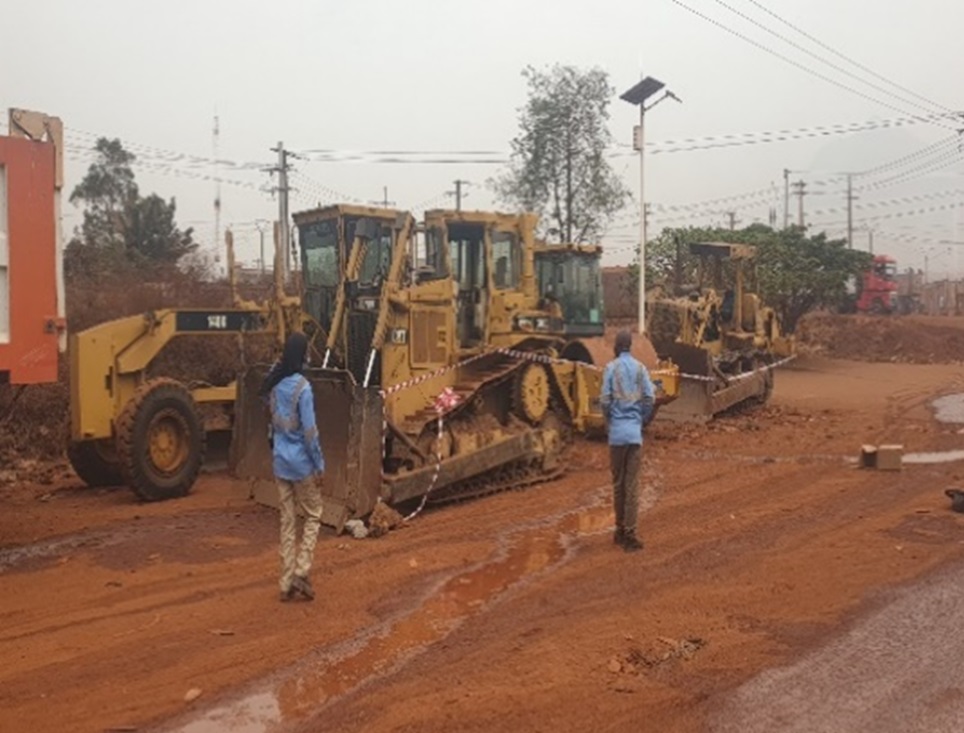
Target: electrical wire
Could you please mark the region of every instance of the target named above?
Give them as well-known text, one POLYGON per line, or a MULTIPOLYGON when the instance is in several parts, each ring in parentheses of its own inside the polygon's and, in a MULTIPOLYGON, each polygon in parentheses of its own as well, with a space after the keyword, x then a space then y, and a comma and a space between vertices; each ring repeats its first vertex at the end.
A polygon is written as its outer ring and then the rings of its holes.
POLYGON ((897 83, 878 73, 840 52, 784 18, 757 0, 746 0, 750 3, 777 20, 817 45, 856 67, 878 79, 937 108, 943 109, 949 112, 955 112, 949 108, 897 83))
MULTIPOLYGON (((739 32, 687 5, 680 0, 670 0, 675 4, 711 24, 769 54, 817 78, 854 94, 862 98, 906 115, 915 116, 905 110, 871 96, 808 67, 739 32)), ((920 116, 921 121, 925 121, 949 129, 953 129, 939 122, 932 116, 920 116)))
POLYGON ((725 0, 714 0, 719 4, 734 14, 805 54, 839 72, 871 88, 903 103, 930 112, 934 106, 944 109, 939 105, 930 104, 923 106, 918 102, 914 102, 898 95, 887 89, 867 80, 810 50, 728 4, 725 0))

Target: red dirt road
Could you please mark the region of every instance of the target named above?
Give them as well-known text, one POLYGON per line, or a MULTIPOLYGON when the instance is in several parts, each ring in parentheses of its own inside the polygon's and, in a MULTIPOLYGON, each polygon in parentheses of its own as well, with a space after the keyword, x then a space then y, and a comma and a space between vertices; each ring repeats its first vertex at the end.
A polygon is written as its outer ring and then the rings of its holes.
POLYGON ((0 731, 227 730, 435 731, 707 730, 741 714, 734 695, 761 671, 801 660, 843 637, 886 603, 888 590, 956 567, 964 554, 964 517, 950 512, 942 490, 964 479, 964 463, 907 466, 901 473, 862 472, 846 462, 864 442, 902 442, 908 451, 960 448, 959 426, 936 424, 928 405, 933 396, 964 391, 961 367, 808 360, 780 371, 772 405, 757 414, 722 419, 702 429, 657 424, 647 445, 643 554, 625 555, 611 547, 604 445, 576 445, 567 477, 555 483, 424 513, 413 525, 376 541, 323 537, 316 554, 316 602, 281 605, 276 601, 276 515, 247 502, 245 487, 222 476, 206 476, 188 499, 159 505, 137 505, 126 491, 19 486, 0 491, 0 692, 0 731), (193 687, 201 696, 184 702, 193 687))

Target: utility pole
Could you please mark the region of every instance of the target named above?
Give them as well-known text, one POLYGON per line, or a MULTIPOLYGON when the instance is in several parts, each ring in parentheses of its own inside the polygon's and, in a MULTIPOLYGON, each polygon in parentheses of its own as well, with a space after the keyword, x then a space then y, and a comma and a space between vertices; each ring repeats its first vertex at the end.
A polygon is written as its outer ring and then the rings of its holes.
POLYGON ((775 207, 771 206, 769 209, 769 216, 768 221, 771 229, 775 229, 776 225, 777 217, 777 212, 775 207))
POLYGON ((728 211, 727 214, 729 221, 729 228, 732 232, 736 227, 736 211, 728 211))
POLYGON ((277 189, 279 204, 279 242, 282 252, 280 259, 282 282, 287 282, 289 272, 288 255, 290 246, 289 223, 288 219, 289 193, 288 177, 289 165, 287 161, 288 154, 284 147, 283 142, 279 141, 277 147, 270 150, 278 153, 278 165, 270 171, 277 172, 279 177, 277 189))
POLYGON ((456 211, 461 211, 463 195, 462 190, 463 185, 469 185, 469 181, 458 179, 454 181, 455 188, 454 191, 456 202, 456 211))
POLYGON ((807 185, 805 181, 801 179, 793 184, 794 191, 794 195, 798 197, 798 225, 801 229, 805 229, 804 204, 804 198, 807 194, 805 189, 807 185))
POLYGON ((255 223, 257 229, 258 229, 260 237, 260 257, 259 261, 260 265, 260 272, 263 277, 266 272, 264 242, 265 231, 264 226, 268 223, 264 220, 258 219, 255 223))
POLYGON ((868 233, 869 253, 872 254, 874 253, 874 249, 873 238, 874 233, 873 229, 868 229, 868 233))
POLYGON ((784 218, 783 229, 789 229, 789 199, 790 195, 789 186, 789 181, 790 169, 784 169, 783 171, 785 184, 784 199, 784 218))
POLYGON ((853 194, 852 179, 852 174, 847 173, 847 234, 848 248, 853 248, 853 202, 856 197, 853 194))
POLYGON ((372 204, 381 206, 385 208, 396 205, 394 201, 389 201, 388 199, 387 186, 383 186, 383 199, 380 201, 371 201, 372 204))

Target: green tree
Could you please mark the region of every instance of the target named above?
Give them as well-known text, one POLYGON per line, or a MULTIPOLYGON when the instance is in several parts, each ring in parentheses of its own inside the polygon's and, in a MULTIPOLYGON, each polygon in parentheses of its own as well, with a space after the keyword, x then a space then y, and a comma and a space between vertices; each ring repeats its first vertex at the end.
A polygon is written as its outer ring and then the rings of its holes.
POLYGON ((507 171, 489 183, 502 203, 539 214, 542 222, 542 234, 550 239, 571 242, 597 241, 615 213, 623 207, 630 193, 610 166, 606 152, 613 140, 608 127, 608 105, 614 94, 605 71, 598 69, 583 71, 571 66, 555 65, 546 72, 528 66, 522 73, 528 83, 528 101, 520 111, 518 135, 513 139, 511 159, 507 171))
POLYGON ((688 228, 664 230, 658 238, 647 244, 646 263, 648 280, 670 292, 678 282, 691 285, 697 283, 697 259, 689 254, 688 245, 693 242, 712 241, 750 244, 757 248, 756 271, 760 294, 764 302, 776 309, 785 330, 793 333, 801 317, 818 308, 841 306, 847 297, 847 285, 870 265, 871 257, 868 253, 847 248, 846 240, 828 238, 824 232, 811 235, 796 227, 779 231, 757 224, 741 230, 688 228))
POLYGON ((176 206, 174 199, 167 202, 155 194, 141 197, 131 165, 136 157, 122 147, 121 141, 99 138, 94 147, 97 157, 71 195, 70 202, 84 208, 84 222, 65 250, 65 269, 68 275, 82 274, 95 275, 106 270, 117 270, 132 266, 136 267, 174 265, 185 255, 198 249, 190 229, 180 230, 175 222, 176 206))

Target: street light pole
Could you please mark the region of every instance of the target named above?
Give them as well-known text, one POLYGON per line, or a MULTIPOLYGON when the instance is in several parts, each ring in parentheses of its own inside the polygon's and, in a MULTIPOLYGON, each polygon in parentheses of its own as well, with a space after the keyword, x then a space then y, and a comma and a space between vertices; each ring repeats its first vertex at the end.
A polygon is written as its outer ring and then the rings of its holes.
POLYGON ((639 148, 640 200, 640 238, 638 280, 638 333, 641 335, 645 333, 645 301, 646 283, 645 260, 644 254, 647 237, 647 218, 645 192, 645 130, 644 125, 646 108, 644 104, 639 104, 639 134, 638 144, 639 148))
POLYGON ((647 206, 645 198, 645 135, 644 131, 645 113, 662 101, 668 98, 681 102, 679 98, 669 90, 665 90, 662 96, 650 105, 646 106, 646 101, 665 87, 663 83, 651 77, 646 77, 620 96, 622 100, 639 107, 639 126, 634 132, 634 144, 639 153, 640 173, 639 209, 640 215, 640 237, 638 263, 638 334, 645 335, 645 296, 646 292, 645 279, 645 252, 647 237, 647 206))

